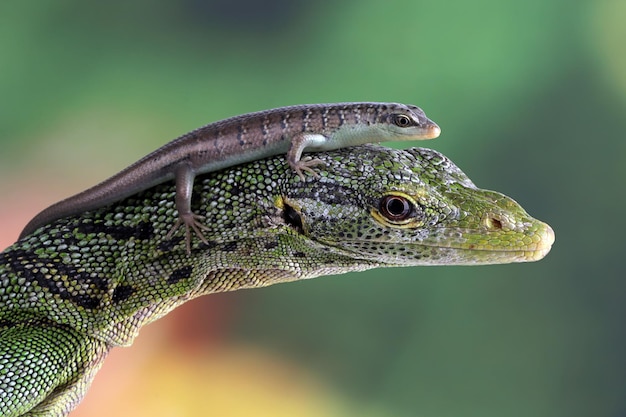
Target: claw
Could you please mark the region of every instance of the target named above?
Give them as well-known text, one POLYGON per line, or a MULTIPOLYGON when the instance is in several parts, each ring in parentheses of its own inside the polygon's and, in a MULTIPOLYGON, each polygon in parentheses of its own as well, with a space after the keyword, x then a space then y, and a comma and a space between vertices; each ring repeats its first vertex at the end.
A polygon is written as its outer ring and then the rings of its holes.
POLYGON ((300 160, 293 164, 290 164, 292 168, 300 178, 302 180, 306 179, 303 171, 310 172, 315 178, 319 178, 320 176, 312 167, 320 165, 324 165, 323 161, 319 159, 310 159, 304 161, 300 160))
POLYGON ((186 251, 189 256, 191 253, 191 235, 193 231, 198 238, 204 243, 208 245, 209 244, 206 238, 202 232, 202 230, 209 230, 209 228, 201 223, 200 220, 204 219, 204 216, 198 215, 192 212, 180 215, 177 221, 169 231, 165 237, 166 240, 171 238, 178 228, 184 225, 185 233, 186 251))

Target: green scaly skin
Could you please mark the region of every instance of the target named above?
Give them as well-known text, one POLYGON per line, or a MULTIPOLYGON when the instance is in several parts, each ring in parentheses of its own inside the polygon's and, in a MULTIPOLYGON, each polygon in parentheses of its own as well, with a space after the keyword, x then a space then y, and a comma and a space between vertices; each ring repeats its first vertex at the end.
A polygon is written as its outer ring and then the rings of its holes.
POLYGON ((197 178, 194 189, 194 211, 206 217, 208 245, 197 241, 188 256, 183 246, 184 233, 165 239, 175 220, 174 183, 165 183, 101 209, 54 221, 0 253, 0 412, 1 416, 64 416, 78 404, 111 347, 130 345, 142 326, 158 318, 189 299, 209 293, 261 287, 277 283, 381 267, 420 265, 484 264, 541 260, 549 251, 555 237, 549 226, 530 217, 517 203, 500 193, 479 189, 446 157, 432 150, 416 148, 403 151, 368 145, 315 155, 326 164, 318 170, 320 177, 308 176, 302 181, 280 156, 257 161, 197 178))

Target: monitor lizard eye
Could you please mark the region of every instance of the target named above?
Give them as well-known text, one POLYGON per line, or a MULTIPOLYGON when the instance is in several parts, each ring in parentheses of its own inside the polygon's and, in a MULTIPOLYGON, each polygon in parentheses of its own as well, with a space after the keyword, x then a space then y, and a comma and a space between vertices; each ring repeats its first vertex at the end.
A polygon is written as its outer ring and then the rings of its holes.
POLYGON ((392 116, 393 118, 393 123, 397 126, 403 128, 405 128, 413 125, 414 124, 412 119, 408 116, 404 114, 396 114, 392 116))
POLYGON ((407 219, 412 214, 413 210, 411 202, 404 197, 396 195, 386 195, 381 201, 379 210, 382 215, 392 222, 402 221, 407 219))

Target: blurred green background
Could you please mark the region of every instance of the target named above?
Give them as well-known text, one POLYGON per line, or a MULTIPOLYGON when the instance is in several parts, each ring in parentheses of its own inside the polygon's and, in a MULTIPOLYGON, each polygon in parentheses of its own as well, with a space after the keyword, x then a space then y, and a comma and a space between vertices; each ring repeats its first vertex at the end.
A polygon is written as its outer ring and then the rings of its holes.
POLYGON ((480 267, 433 267, 380 270, 201 298, 146 328, 131 349, 115 349, 75 415, 359 416, 551 416, 626 416, 625 236, 626 119, 626 2, 622 0, 431 1, 215 0, 81 2, 77 0, 1 2, 0 7, 0 217, 3 248, 12 243, 27 220, 48 204, 96 183, 169 140, 196 127, 232 115, 290 104, 344 101, 396 101, 418 104, 444 129, 440 139, 423 144, 449 155, 480 187, 498 190, 518 200, 532 215, 553 225, 557 241, 548 257, 538 263, 480 267))

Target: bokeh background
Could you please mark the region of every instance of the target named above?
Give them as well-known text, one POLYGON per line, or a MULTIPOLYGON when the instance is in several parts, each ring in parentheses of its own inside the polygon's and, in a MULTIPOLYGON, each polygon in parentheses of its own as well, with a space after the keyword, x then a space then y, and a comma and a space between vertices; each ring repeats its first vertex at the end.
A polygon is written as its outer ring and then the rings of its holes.
POLYGON ((212 0, 83 2, 78 0, 2 2, 0 6, 0 224, 2 248, 12 243, 25 223, 44 206, 96 183, 176 136, 211 121, 246 112, 299 103, 347 101, 400 101, 419 105, 444 128, 440 139, 424 144, 448 155, 480 186, 504 192, 519 201, 532 215, 553 225, 557 239, 550 256, 537 263, 481 267, 429 267, 371 271, 198 299, 144 329, 132 348, 115 348, 74 416, 426 416, 431 417, 626 416, 625 238, 626 116, 626 2, 622 0, 546 0, 404 1, 212 0))

